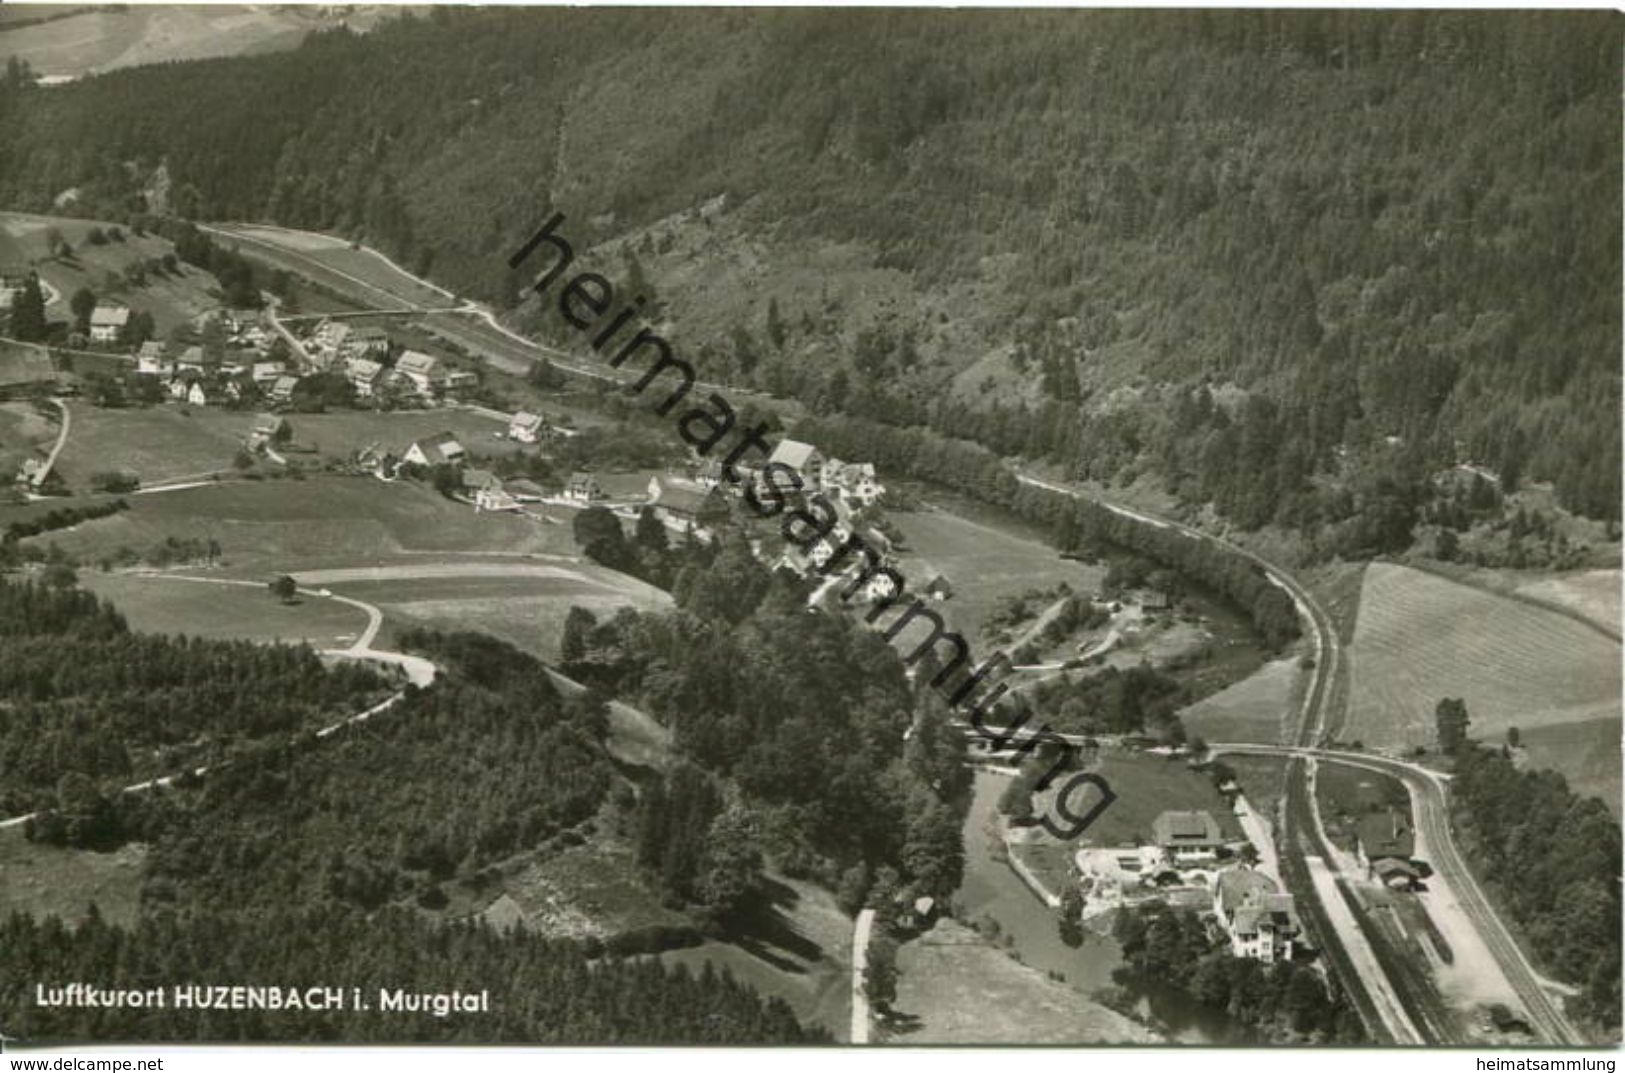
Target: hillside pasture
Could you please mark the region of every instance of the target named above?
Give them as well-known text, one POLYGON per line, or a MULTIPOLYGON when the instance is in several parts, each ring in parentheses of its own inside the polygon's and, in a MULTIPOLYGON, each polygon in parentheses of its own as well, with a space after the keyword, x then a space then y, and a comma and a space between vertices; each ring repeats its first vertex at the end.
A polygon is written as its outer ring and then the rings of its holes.
POLYGON ((1367 571, 1350 658, 1351 688, 1344 738, 1372 747, 1394 751, 1437 746, 1433 710, 1442 697, 1462 697, 1470 713, 1469 737, 1497 745, 1512 725, 1542 743, 1538 754, 1559 762, 1558 771, 1594 785, 1605 777, 1613 787, 1610 799, 1619 798, 1621 690, 1620 645, 1567 616, 1401 566, 1375 563, 1367 571), (1574 735, 1606 736, 1612 743, 1600 756, 1582 757, 1574 750, 1574 735), (1612 731, 1563 731, 1548 739, 1540 736, 1559 727, 1596 723, 1612 731))
POLYGON ((1271 661, 1250 676, 1183 709, 1178 716, 1188 732, 1211 741, 1277 743, 1288 740, 1307 675, 1294 658, 1271 661))
POLYGON ((51 319, 70 320, 69 298, 83 286, 101 298, 115 300, 151 314, 160 339, 176 326, 220 305, 217 279, 196 266, 180 263, 175 274, 148 274, 146 283, 139 286, 122 282, 111 289, 106 282, 107 273, 122 273, 129 263, 160 257, 174 252, 173 244, 151 233, 138 237, 123 226, 124 240, 93 246, 86 236, 98 226, 106 233, 114 223, 17 213, 0 213, 0 265, 31 265, 57 293, 46 309, 51 319), (51 256, 45 245, 46 230, 54 226, 74 249, 70 259, 51 256))
POLYGON ((954 596, 932 606, 971 644, 979 657, 992 654, 982 650, 981 626, 1003 597, 1016 595, 1035 587, 1048 588, 1063 580, 1077 593, 1094 593, 1104 576, 1105 568, 1062 558, 1057 551, 1035 537, 1021 534, 1006 526, 989 524, 947 510, 933 509, 924 511, 890 513, 889 518, 905 536, 906 548, 900 555, 899 571, 907 580, 909 591, 921 589, 936 571, 944 574, 953 586, 954 596))
POLYGON ((1566 608, 1617 634, 1622 633, 1621 571, 1617 569, 1598 569, 1554 576, 1520 585, 1516 590, 1518 594, 1566 608))
POLYGON ((231 472, 233 458, 256 420, 255 413, 166 405, 147 408, 107 409, 85 406, 75 406, 69 436, 58 463, 62 478, 72 488, 87 488, 92 474, 115 469, 136 474, 145 487, 187 477, 195 478, 216 472, 231 472))
MULTIPOLYGON (((76 77, 129 66, 294 48, 322 19, 298 10, 279 7, 126 5, 117 7, 85 8, 63 17, 16 27, 0 26, 0 52, 27 60, 38 74, 59 77, 76 77)), ((20 14, 49 13, 49 8, 30 5, 18 8, 20 14)))
POLYGON ((369 249, 351 247, 350 243, 332 236, 274 228, 234 225, 227 229, 245 240, 242 246, 242 253, 256 255, 349 293, 361 288, 360 296, 382 301, 381 306, 387 307, 391 301, 414 306, 441 308, 454 304, 450 296, 422 283, 369 249), (309 272, 310 261, 329 271, 309 272))
POLYGON ((60 544, 67 552, 92 562, 125 546, 142 552, 170 537, 219 540, 224 552, 224 572, 232 576, 260 578, 266 573, 391 561, 420 554, 490 553, 529 554, 572 551, 573 541, 567 528, 509 514, 478 513, 470 506, 445 499, 425 486, 406 481, 383 483, 372 478, 325 475, 302 480, 224 482, 168 492, 128 495, 129 511, 31 539, 60 544))
POLYGON ((285 605, 266 592, 244 587, 194 583, 136 573, 82 571, 80 587, 110 601, 125 617, 133 630, 145 633, 180 634, 208 639, 303 642, 317 648, 346 647, 356 639, 367 624, 367 616, 358 608, 331 600, 303 597, 285 605))

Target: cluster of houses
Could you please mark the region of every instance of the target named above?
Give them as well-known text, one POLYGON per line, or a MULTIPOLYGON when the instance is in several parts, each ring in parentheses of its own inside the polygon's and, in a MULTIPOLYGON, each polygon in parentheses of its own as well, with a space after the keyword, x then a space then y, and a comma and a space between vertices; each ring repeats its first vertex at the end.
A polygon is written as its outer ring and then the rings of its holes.
POLYGON ((390 364, 391 340, 383 327, 335 318, 325 318, 304 338, 303 351, 310 373, 339 373, 349 381, 360 399, 374 398, 389 392, 427 402, 464 397, 479 385, 478 375, 471 371, 452 367, 433 355, 407 348, 390 364))
POLYGON ((712 459, 703 463, 696 477, 697 482, 707 487, 726 487, 734 496, 742 496, 751 485, 764 491, 766 465, 786 466, 798 476, 806 493, 822 495, 833 503, 838 501, 854 508, 870 506, 879 501, 885 490, 879 482, 873 465, 868 463, 849 463, 826 457, 813 445, 787 438, 777 444, 766 463, 759 467, 740 461, 734 467, 739 479, 729 483, 722 462, 712 459))
MULTIPOLYGON (((1210 911, 1217 925, 1227 934, 1232 954, 1267 962, 1291 959, 1305 950, 1304 929, 1292 894, 1282 891, 1274 877, 1240 860, 1234 851, 1241 847, 1227 844, 1215 818, 1205 810, 1169 810, 1154 819, 1150 844, 1125 847, 1081 849, 1075 854, 1081 890, 1096 912, 1153 899, 1210 911)), ((1369 878, 1393 890, 1415 889, 1419 869, 1411 858, 1415 841, 1403 813, 1392 811, 1365 815, 1356 827, 1356 853, 1369 878)))

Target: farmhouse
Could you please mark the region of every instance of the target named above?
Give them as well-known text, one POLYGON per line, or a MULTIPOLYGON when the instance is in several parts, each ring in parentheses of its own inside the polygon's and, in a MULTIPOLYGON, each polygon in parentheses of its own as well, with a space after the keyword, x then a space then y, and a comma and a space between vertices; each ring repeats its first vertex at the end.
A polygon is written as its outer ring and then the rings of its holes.
POLYGON ((181 372, 202 372, 204 367, 204 353, 201 346, 194 345, 188 347, 183 351, 178 360, 178 367, 181 372))
POLYGON ((1222 846, 1219 826, 1210 813, 1204 810, 1186 811, 1171 811, 1163 811, 1153 823, 1154 843, 1165 852, 1171 864, 1176 866, 1213 860, 1222 846))
POLYGON ((593 502, 604 498, 604 492, 601 484, 593 474, 587 473, 572 474, 566 484, 564 494, 567 499, 583 502, 593 502))
POLYGON ((331 355, 337 355, 343 347, 352 330, 348 323, 329 319, 321 322, 313 332, 313 339, 317 346, 331 355))
POLYGON ((128 323, 131 311, 128 307, 106 304, 98 304, 92 312, 90 319, 90 335, 92 340, 99 342, 113 342, 128 323))
POLYGON ((1274 881, 1262 873, 1246 867, 1235 867, 1220 873, 1214 889, 1213 912, 1230 936, 1233 955, 1267 962, 1291 959, 1303 931, 1292 895, 1279 892, 1274 881))
POLYGON ((519 410, 510 420, 507 433, 509 439, 528 444, 537 443, 545 431, 545 420, 541 415, 519 410))
POLYGON ((1162 590, 1153 589, 1145 591, 1140 597, 1140 605, 1143 611, 1150 612, 1163 612, 1171 610, 1173 605, 1171 597, 1167 592, 1162 590))
POLYGON ((719 493, 698 485, 653 477, 649 483, 649 502, 655 513, 666 524, 679 527, 689 524, 701 527, 716 523, 727 516, 727 508, 719 493))
POLYGON ((248 444, 251 449, 256 449, 269 443, 284 440, 292 433, 286 420, 278 414, 262 414, 257 417, 248 437, 248 444))
POLYGON ((798 441, 786 439, 779 442, 769 459, 769 464, 776 463, 788 466, 800 476, 808 489, 815 490, 820 486, 824 460, 817 448, 812 445, 798 441))
POLYGON ((461 369, 453 369, 445 371, 441 381, 441 392, 447 395, 458 398, 464 397, 479 387, 479 375, 472 371, 461 369))
POLYGON ((407 378, 413 385, 418 394, 427 397, 431 397, 444 378, 438 360, 433 356, 409 349, 397 361, 395 368, 397 373, 407 378))
POLYGON ((473 492, 476 509, 483 511, 509 511, 517 509, 519 503, 505 488, 501 480, 487 470, 468 469, 463 474, 463 486, 473 492))
POLYGON ((427 466, 443 464, 458 464, 466 458, 466 451, 452 432, 446 431, 431 437, 411 443, 402 456, 402 461, 413 464, 427 466))

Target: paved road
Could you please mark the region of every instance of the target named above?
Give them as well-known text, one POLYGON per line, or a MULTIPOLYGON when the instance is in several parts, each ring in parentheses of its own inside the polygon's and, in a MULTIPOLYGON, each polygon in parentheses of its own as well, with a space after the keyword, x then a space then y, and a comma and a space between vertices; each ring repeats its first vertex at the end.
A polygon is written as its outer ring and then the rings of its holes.
POLYGON ((874 909, 863 908, 855 919, 852 953, 852 991, 850 1039, 851 1044, 866 1044, 870 1042, 870 1014, 868 998, 864 986, 864 976, 867 965, 867 955, 874 917, 874 909))
POLYGON ((31 483, 34 488, 38 488, 46 479, 55 466, 59 456, 67 441, 71 425, 71 414, 65 402, 57 397, 50 400, 60 412, 61 420, 58 436, 43 466, 33 477, 31 483))

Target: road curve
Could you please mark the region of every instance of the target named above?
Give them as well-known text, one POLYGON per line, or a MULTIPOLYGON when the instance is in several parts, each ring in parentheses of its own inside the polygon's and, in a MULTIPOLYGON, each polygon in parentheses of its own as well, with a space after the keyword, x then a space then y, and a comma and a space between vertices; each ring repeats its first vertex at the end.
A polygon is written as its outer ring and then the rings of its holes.
POLYGON ((1456 847, 1450 831, 1447 789, 1450 776, 1413 763, 1381 756, 1338 750, 1305 749, 1244 743, 1210 744, 1210 754, 1234 753, 1285 756, 1305 756, 1386 773, 1401 780, 1410 789, 1418 828, 1431 853, 1429 863, 1455 894, 1460 907, 1518 995, 1538 1030, 1548 1039, 1560 1045, 1582 1046, 1588 1043, 1549 995, 1540 975, 1500 919, 1456 847))

